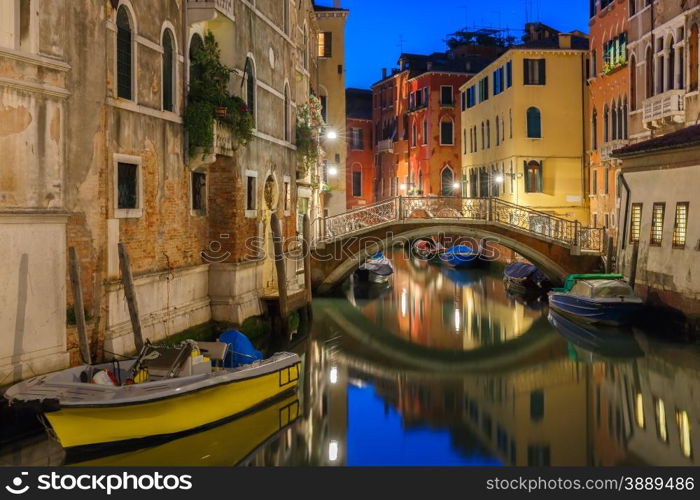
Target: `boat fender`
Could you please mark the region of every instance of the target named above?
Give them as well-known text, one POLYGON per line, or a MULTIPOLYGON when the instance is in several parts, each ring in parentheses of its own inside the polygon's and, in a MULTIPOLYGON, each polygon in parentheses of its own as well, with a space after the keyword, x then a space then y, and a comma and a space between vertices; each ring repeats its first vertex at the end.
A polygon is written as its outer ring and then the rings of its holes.
POLYGON ((99 371, 94 375, 92 380, 94 384, 101 385, 107 385, 120 386, 116 378, 110 370, 104 369, 99 371))

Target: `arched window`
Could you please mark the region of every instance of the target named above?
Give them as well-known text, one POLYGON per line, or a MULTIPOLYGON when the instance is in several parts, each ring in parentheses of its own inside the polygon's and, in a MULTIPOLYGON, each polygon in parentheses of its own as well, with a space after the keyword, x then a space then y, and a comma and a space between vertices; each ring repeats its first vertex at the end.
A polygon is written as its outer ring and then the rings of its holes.
POLYGON ((245 66, 245 70, 246 100, 248 111, 251 115, 253 120, 253 125, 255 128, 256 122, 256 83, 254 63, 251 57, 247 57, 245 66))
POLYGON ((291 109, 289 85, 285 82, 284 93, 284 140, 288 142, 291 140, 291 127, 290 125, 291 109))
POLYGON ((698 90, 699 55, 698 44, 700 32, 697 24, 693 24, 690 31, 689 46, 689 77, 690 91, 694 91, 698 90))
POLYGON ((609 109, 607 105, 606 105, 604 109, 604 113, 603 118, 604 121, 603 126, 603 142, 606 143, 610 140, 609 133, 609 109))
POLYGON ((482 150, 486 148, 485 137, 485 124, 483 121, 481 124, 481 144, 482 150))
POLYGON ((440 145, 454 145, 454 125, 451 119, 446 117, 441 120, 440 125, 440 145))
POLYGON ((427 119, 423 119, 423 140, 422 144, 427 146, 428 142, 428 123, 427 119))
POLYGON ((496 118, 496 145, 500 145, 500 121, 498 115, 496 118))
POLYGON ((531 160, 528 162, 526 161, 524 166, 525 172, 525 191, 529 193, 543 192, 543 182, 542 161, 531 160))
POLYGON ((647 49, 645 58, 646 76, 646 98, 650 98, 654 96, 654 66, 653 55, 651 45, 647 49))
POLYGON ((627 105, 623 106, 622 101, 618 101, 618 110, 617 115, 618 119, 617 132, 617 139, 625 139, 624 124, 625 119, 624 114, 624 109, 627 105))
POLYGON ((597 151, 598 147, 598 121, 597 110, 594 108, 592 116, 592 127, 591 133, 592 149, 597 151))
POLYGON ((636 59, 633 54, 630 59, 629 67, 630 83, 630 102, 631 110, 634 111, 636 110, 637 100, 637 76, 636 59))
POLYGON ((535 107, 530 107, 527 111, 527 138, 542 138, 541 114, 539 109, 535 107))
POLYGON ((304 69, 308 69, 309 51, 308 42, 309 38, 308 31, 308 27, 304 24, 303 33, 303 45, 302 43, 303 50, 303 65, 304 69))
POLYGON ((126 99, 132 99, 133 95, 133 39, 132 24, 129 12, 126 6, 123 5, 118 8, 116 22, 117 20, 117 46, 116 50, 117 60, 117 93, 118 97, 126 99))
POLYGON ((614 140, 618 139, 618 116, 617 105, 614 101, 612 105, 611 118, 611 138, 614 142, 614 140))
POLYGON ((676 57, 674 46, 674 38, 670 37, 667 44, 668 56, 668 71, 666 81, 666 86, 665 90, 671 90, 675 89, 675 77, 676 57))
POLYGON ((491 146, 491 135, 490 120, 487 120, 486 125, 486 134, 487 148, 490 148, 491 146))
POLYGON ((173 111, 174 107, 175 85, 175 65, 176 55, 174 38, 170 29, 166 29, 163 34, 162 41, 163 54, 162 59, 162 102, 163 110, 169 111, 173 111))
POLYGON ((455 194, 455 189, 454 172, 449 166, 445 166, 441 173, 441 195, 446 196, 451 196, 455 194))
POLYGON ((204 44, 202 37, 198 34, 194 34, 190 40, 189 55, 189 81, 192 82, 200 79, 202 71, 196 57, 199 52, 203 50, 204 44))
POLYGON ((419 170, 418 177, 418 188, 421 193, 419 194, 423 194, 423 174, 422 170, 419 170))
POLYGON ((627 98, 625 97, 624 99, 622 111, 623 118, 622 133, 622 138, 627 140, 628 136, 628 111, 627 98))

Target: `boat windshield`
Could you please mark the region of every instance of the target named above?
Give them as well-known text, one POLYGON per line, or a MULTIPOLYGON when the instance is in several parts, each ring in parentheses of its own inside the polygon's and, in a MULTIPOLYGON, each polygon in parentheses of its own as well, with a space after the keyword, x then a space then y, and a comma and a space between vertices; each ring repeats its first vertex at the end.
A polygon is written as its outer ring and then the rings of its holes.
POLYGON ((607 282, 596 284, 593 290, 593 296, 599 298, 624 297, 633 297, 635 294, 631 287, 626 283, 618 281, 607 281, 607 282))
POLYGON ((571 289, 570 294, 586 297, 592 297, 592 289, 589 283, 582 281, 577 281, 571 289))

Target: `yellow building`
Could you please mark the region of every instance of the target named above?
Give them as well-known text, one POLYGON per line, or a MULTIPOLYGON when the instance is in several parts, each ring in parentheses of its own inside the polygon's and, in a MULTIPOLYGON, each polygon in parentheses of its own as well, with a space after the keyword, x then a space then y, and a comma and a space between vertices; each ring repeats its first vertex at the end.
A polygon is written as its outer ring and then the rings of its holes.
POLYGON ((579 220, 586 226, 588 221, 588 204, 585 181, 585 110, 588 104, 585 74, 588 39, 578 34, 558 34, 534 29, 524 44, 513 47, 462 86, 462 145, 463 195, 473 197, 499 197, 504 200, 562 217, 579 220))
POLYGON ((323 106, 322 111, 327 128, 322 147, 325 152, 324 165, 321 182, 326 186, 323 202, 327 215, 333 215, 347 211, 346 190, 346 176, 347 136, 345 128, 346 118, 345 85, 345 25, 349 11, 340 7, 340 0, 334 0, 334 7, 314 6, 319 29, 317 48, 319 75, 319 96, 323 106))

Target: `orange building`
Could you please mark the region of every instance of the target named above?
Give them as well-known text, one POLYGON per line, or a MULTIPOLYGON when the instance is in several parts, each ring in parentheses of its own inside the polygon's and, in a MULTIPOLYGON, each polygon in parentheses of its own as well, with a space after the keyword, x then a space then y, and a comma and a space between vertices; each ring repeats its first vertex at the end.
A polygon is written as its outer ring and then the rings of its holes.
POLYGON ((591 227, 604 227, 612 238, 616 241, 619 222, 616 217, 616 195, 620 161, 611 157, 611 152, 628 144, 628 97, 630 84, 627 49, 628 8, 629 2, 625 0, 600 0, 591 2, 590 37, 589 80, 591 99, 589 122, 591 132, 590 136, 589 187, 591 222, 591 227))
POLYGON ((428 55, 402 54, 399 60, 399 67, 389 74, 383 69, 382 80, 372 85, 373 99, 373 116, 375 137, 375 202, 392 196, 460 194, 459 186, 461 182, 460 148, 462 142, 459 136, 460 125, 459 88, 474 74, 482 69, 495 58, 496 51, 493 47, 487 55, 473 47, 468 50, 451 51, 428 55))
POLYGON ((363 89, 346 89, 346 129, 347 133, 346 192, 347 208, 350 210, 373 202, 374 168, 372 111, 372 91, 363 89))

